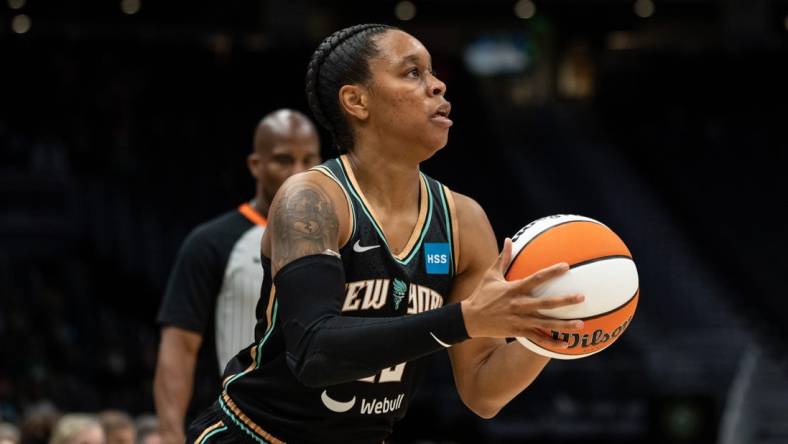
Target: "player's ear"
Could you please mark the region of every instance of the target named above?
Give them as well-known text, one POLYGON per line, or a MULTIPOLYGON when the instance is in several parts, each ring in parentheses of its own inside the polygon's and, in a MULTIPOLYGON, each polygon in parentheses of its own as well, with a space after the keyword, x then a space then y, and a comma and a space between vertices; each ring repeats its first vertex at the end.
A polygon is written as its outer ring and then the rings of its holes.
POLYGON ((261 168, 262 164, 262 160, 260 155, 256 152, 253 152, 247 156, 247 166, 251 174, 255 179, 260 180, 262 175, 261 168))
POLYGON ((367 89, 359 85, 343 85, 339 91, 339 101, 342 108, 346 113, 358 119, 363 121, 367 119, 369 115, 368 104, 368 94, 367 89))

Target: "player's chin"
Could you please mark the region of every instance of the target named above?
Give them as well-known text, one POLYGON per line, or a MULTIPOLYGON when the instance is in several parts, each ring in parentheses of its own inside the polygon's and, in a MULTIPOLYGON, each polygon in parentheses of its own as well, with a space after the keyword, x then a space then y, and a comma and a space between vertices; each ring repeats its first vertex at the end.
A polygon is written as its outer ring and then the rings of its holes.
POLYGON ((447 145, 449 136, 449 128, 438 128, 428 132, 428 139, 426 145, 437 151, 443 148, 447 145))
POLYGON ((423 144, 424 147, 426 147, 428 152, 426 158, 430 158, 431 157, 446 146, 448 141, 448 136, 440 138, 436 137, 426 141, 423 144))

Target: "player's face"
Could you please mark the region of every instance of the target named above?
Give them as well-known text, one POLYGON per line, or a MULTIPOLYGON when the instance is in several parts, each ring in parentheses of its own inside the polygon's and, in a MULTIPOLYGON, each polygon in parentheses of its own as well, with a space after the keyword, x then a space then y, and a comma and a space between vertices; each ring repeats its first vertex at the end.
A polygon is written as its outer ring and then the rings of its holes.
POLYGON ((276 192, 286 179, 295 174, 303 172, 320 163, 319 141, 316 133, 310 131, 309 133, 281 140, 264 155, 259 163, 260 173, 256 175, 262 183, 264 195, 271 203, 276 192))
POLYGON ((444 96, 447 86, 437 78, 433 72, 431 56, 424 46, 412 36, 402 31, 393 30, 381 34, 375 42, 379 50, 378 55, 369 61, 372 78, 369 90, 369 124, 388 138, 400 141, 404 146, 417 147, 426 150, 426 159, 446 145, 452 121, 447 117, 451 106, 444 96))

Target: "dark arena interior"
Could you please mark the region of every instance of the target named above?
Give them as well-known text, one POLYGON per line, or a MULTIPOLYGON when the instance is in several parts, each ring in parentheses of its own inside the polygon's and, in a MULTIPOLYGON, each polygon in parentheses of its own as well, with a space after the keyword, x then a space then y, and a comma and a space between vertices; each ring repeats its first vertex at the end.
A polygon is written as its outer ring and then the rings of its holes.
MULTIPOLYGON (((446 352, 435 354, 406 415, 386 443, 651 443, 788 444, 788 226, 783 212, 788 208, 788 0, 458 0, 362 1, 258 0, 217 2, 129 0, 2 0, 0 10, 0 424, 21 430, 27 416, 44 410, 57 414, 119 410, 135 417, 154 414, 153 384, 160 334, 155 318, 181 243, 193 227, 252 198, 255 186, 245 166, 256 122, 268 112, 287 106, 311 116, 303 88, 307 64, 317 43, 335 30, 358 23, 384 23, 400 27, 426 44, 438 76, 446 83, 454 122, 447 146, 422 165, 423 172, 481 203, 500 243, 530 221, 551 214, 580 214, 605 222, 627 243, 638 266, 641 296, 633 322, 618 342, 597 356, 571 361, 552 360, 538 379, 491 420, 479 419, 458 398, 446 352)), ((214 379, 198 377, 189 418, 216 399, 219 387, 214 379)), ((320 129, 323 159, 337 156, 328 133, 320 129)), ((211 368, 211 357, 202 353, 197 370, 211 368)))

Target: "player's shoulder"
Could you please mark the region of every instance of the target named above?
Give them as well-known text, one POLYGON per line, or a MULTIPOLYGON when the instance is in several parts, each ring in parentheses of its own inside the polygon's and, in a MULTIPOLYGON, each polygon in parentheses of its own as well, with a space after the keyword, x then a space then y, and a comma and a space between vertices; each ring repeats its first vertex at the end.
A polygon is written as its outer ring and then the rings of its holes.
MULTIPOLYGON (((277 192, 271 207, 271 217, 269 221, 269 226, 275 232, 279 223, 278 218, 289 213, 283 208, 298 208, 311 211, 315 214, 320 214, 327 219, 328 226, 336 225, 339 245, 344 245, 350 238, 353 226, 352 204, 339 183, 320 171, 313 169, 292 176, 286 180, 277 192)), ((266 250, 265 245, 268 240, 267 235, 264 241, 264 251, 266 250)))
POLYGON ((345 198, 342 190, 337 182, 318 170, 313 169, 291 176, 285 181, 277 192, 275 199, 275 205, 280 203, 276 201, 294 199, 292 198, 300 199, 304 197, 304 193, 317 193, 320 200, 328 198, 332 202, 335 207, 344 205, 345 198))
POLYGON ((452 191, 452 197, 454 201, 458 228, 459 246, 458 244, 459 257, 457 261, 458 274, 462 274, 469 270, 476 270, 488 266, 491 260, 497 253, 495 236, 485 211, 476 200, 468 196, 452 191))
POLYGON ((312 169, 293 175, 286 179, 280 188, 280 190, 286 190, 298 187, 312 187, 327 188, 331 185, 335 185, 335 181, 332 180, 325 174, 316 169, 312 169))
POLYGON ((452 190, 450 191, 456 211, 456 216, 463 230, 472 229, 479 226, 480 224, 487 223, 487 216, 485 211, 479 203, 474 199, 468 196, 452 190))

